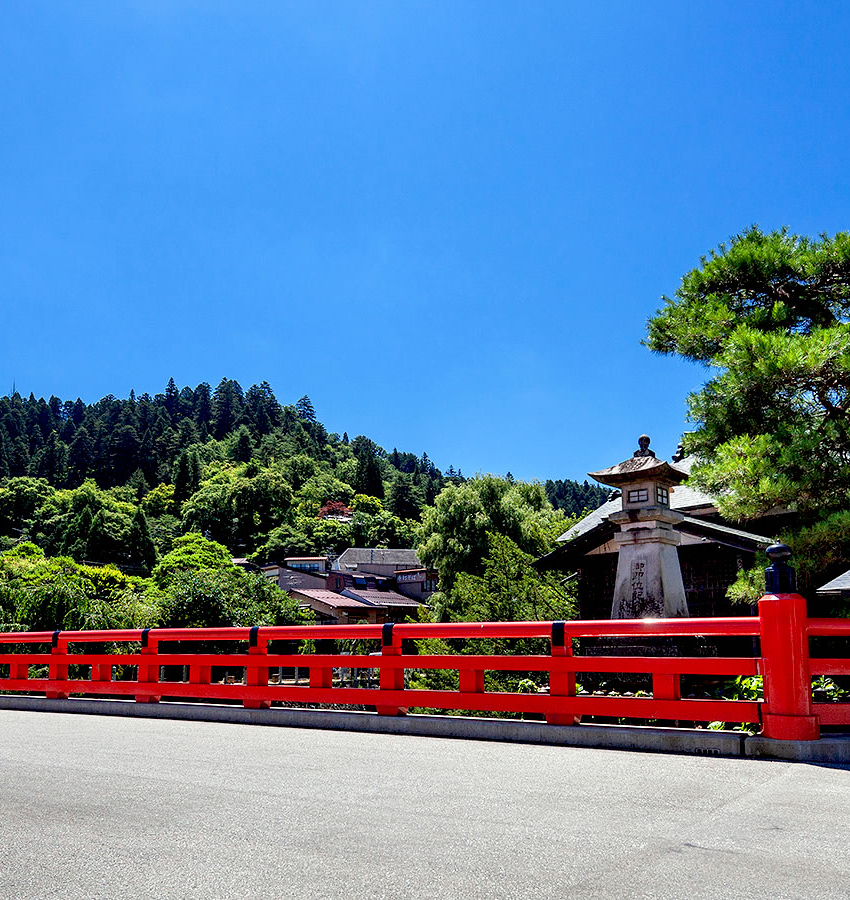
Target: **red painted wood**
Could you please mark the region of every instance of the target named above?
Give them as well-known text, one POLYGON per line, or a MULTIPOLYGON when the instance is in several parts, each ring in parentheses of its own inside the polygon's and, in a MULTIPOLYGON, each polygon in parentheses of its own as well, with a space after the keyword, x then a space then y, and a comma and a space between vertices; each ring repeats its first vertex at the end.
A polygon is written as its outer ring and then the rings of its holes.
POLYGON ((813 703, 813 710, 822 725, 841 726, 846 725, 850 725, 850 703, 813 703))
POLYGON ((401 654, 403 638, 552 638, 552 622, 401 624, 393 626, 391 645, 382 647, 382 626, 259 627, 256 646, 247 646, 251 628, 150 629, 147 647, 140 648, 141 630, 61 632, 52 648, 53 632, 0 634, 0 641, 10 652, 0 653, 0 665, 8 666, 8 678, 0 678, 0 690, 36 692, 60 698, 70 694, 135 697, 139 702, 155 702, 159 697, 237 702, 251 708, 267 707, 276 700, 296 703, 374 706, 382 714, 395 715, 410 707, 538 714, 557 724, 576 721, 582 715, 659 720, 758 722, 761 706, 767 736, 811 740, 819 720, 826 724, 850 724, 850 704, 811 704, 810 675, 850 675, 850 659, 808 659, 808 635, 850 635, 850 621, 805 618, 805 602, 797 595, 766 596, 760 603, 760 618, 574 621, 564 624, 565 645, 552 647, 551 655, 518 656, 401 654), (572 655, 572 638, 607 636, 760 635, 763 658, 584 657, 572 655), (724 677, 765 675, 766 702, 681 699, 680 678, 683 674, 724 677), (584 672, 649 673, 653 679, 654 697, 575 696, 575 674, 584 672), (381 655, 268 653, 269 640, 317 640, 365 640, 381 655), (550 693, 512 694, 485 691, 485 671, 548 672, 550 693), (459 691, 405 690, 404 671, 414 669, 445 669, 459 672, 459 691), (333 687, 334 670, 341 668, 371 669, 380 672, 380 689, 333 687), (309 685, 269 684, 269 670, 279 667, 309 669, 309 685), (214 670, 244 671, 245 684, 210 683, 214 670), (160 681, 161 666, 188 667, 189 682, 160 681), (129 644, 127 653, 86 653, 87 643, 129 644), (137 667, 136 681, 111 681, 112 666, 137 667), (199 641, 220 643, 226 653, 185 652, 199 641), (158 653, 161 641, 180 642, 181 652, 158 653), (49 678, 29 678, 30 666, 48 666, 49 678), (76 673, 90 666, 90 678, 69 677, 69 666, 76 673))

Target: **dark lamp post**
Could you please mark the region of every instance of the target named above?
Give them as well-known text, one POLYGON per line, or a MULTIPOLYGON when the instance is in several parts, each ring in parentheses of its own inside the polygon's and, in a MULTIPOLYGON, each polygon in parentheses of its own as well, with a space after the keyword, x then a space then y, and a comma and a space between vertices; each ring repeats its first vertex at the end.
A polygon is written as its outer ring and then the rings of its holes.
POLYGON ((766 548, 766 553, 772 564, 765 569, 766 594, 796 593, 796 573, 794 569, 788 562, 792 554, 790 548, 785 544, 778 542, 766 548))

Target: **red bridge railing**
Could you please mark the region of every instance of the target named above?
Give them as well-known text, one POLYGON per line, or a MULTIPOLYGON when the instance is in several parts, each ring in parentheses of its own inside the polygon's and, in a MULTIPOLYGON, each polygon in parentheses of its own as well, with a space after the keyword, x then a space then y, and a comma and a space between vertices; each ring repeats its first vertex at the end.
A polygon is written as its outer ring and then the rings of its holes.
POLYGON ((850 703, 812 703, 811 679, 815 675, 850 675, 850 659, 821 659, 809 657, 809 636, 850 637, 850 620, 806 619, 805 599, 794 593, 762 597, 757 617, 645 620, 313 626, 0 633, 0 645, 15 645, 0 655, 0 691, 42 692, 50 699, 74 695, 131 696, 138 702, 158 702, 162 697, 240 702, 247 708, 268 708, 274 700, 300 704, 370 706, 383 715, 398 715, 410 707, 540 714, 551 724, 571 724, 586 716, 702 722, 763 722, 763 735, 781 739, 812 740, 819 737, 820 725, 850 725, 850 703), (747 636, 760 639, 760 657, 586 656, 573 654, 572 638, 633 637, 714 637, 747 636), (402 652, 405 639, 546 638, 548 655, 432 655, 402 652), (764 678, 764 701, 682 698, 681 676, 759 676, 764 678), (644 673, 651 676, 651 697, 576 695, 576 675, 583 673, 644 673), (549 689, 545 694, 485 691, 486 671, 548 672, 549 689), (299 642, 372 641, 376 654, 269 652, 269 641, 299 642), (459 690, 437 690, 405 687, 405 670, 456 670, 459 690), (353 687, 334 684, 334 669, 378 670, 380 687, 353 687), (307 685, 271 683, 269 671, 285 667, 309 671, 307 685), (88 652, 85 645, 140 643, 140 650, 114 653, 88 652), (222 683, 213 679, 213 668, 243 670, 242 683, 222 683), (163 668, 178 666, 188 673, 188 681, 165 680, 163 668), (136 680, 114 680, 115 667, 136 667, 136 680), (208 652, 209 643, 236 645, 232 652, 208 652), (186 652, 186 642, 204 642, 198 652, 186 652), (177 653, 159 647, 173 641, 183 645, 177 653), (29 650, 45 644, 49 650, 29 650))

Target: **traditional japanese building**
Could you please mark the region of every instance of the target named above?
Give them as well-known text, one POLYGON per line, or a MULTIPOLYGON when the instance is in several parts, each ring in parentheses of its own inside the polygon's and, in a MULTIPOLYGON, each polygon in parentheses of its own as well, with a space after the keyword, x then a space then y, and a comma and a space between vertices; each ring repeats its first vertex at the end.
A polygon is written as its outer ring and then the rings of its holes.
POLYGON ((610 499, 558 538, 559 547, 537 561, 538 568, 576 574, 578 581, 579 617, 589 619, 654 616, 710 616, 746 614, 749 609, 731 604, 725 595, 740 569, 754 566, 756 552, 768 546, 784 524, 785 510, 747 525, 747 530, 722 518, 712 497, 687 484, 694 459, 677 452, 670 463, 655 457, 646 434, 641 436, 638 450, 624 462, 589 474, 601 483, 617 488, 610 499))

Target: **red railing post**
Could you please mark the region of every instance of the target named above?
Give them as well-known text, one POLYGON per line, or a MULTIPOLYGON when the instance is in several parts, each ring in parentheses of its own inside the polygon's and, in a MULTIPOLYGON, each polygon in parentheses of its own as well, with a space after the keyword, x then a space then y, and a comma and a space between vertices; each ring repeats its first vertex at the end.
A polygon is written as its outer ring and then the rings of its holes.
POLYGON ((29 680, 29 662, 10 662, 10 672, 9 676, 10 680, 29 680))
MULTIPOLYGON (((248 660, 246 666, 246 686, 263 686, 268 687, 268 666, 259 664, 254 660, 248 660)), ((248 657, 267 656, 268 652, 268 641, 259 642, 258 638, 259 626, 255 626, 250 629, 248 657)), ((267 709, 271 707, 271 700, 245 698, 243 702, 244 708, 253 709, 267 709)))
MULTIPOLYGON (((404 690, 404 670, 400 668, 392 668, 381 666, 380 671, 380 690, 404 690)), ((400 656, 402 652, 401 640, 393 636, 393 623, 387 623, 382 626, 382 657, 395 656, 400 656)), ((390 716, 406 715, 407 708, 394 705, 388 705, 377 703, 376 710, 379 715, 390 716)))
POLYGON ((111 682, 112 676, 112 663, 98 663, 91 666, 90 681, 93 682, 111 682))
POLYGON ((461 669, 459 672, 459 690, 462 694, 466 692, 473 693, 483 693, 485 690, 485 675, 484 670, 478 669, 461 669))
MULTIPOLYGON (((159 684, 159 666, 157 662, 151 663, 139 663, 138 668, 137 684, 159 684)), ((148 629, 142 630, 140 654, 144 656, 156 656, 158 652, 158 642, 156 638, 150 638, 148 629)), ((141 703, 153 703, 160 702, 161 694, 136 694, 135 701, 141 703)))
POLYGON ((653 699, 664 700, 677 700, 681 699, 681 678, 680 674, 662 673, 655 672, 652 676, 652 691, 653 699))
MULTIPOLYGON (((559 696, 576 696, 576 678, 574 672, 555 671, 549 670, 549 691, 550 697, 559 696)), ((565 622, 552 622, 551 653, 552 658, 572 656, 572 640, 565 637, 565 622)), ((548 724, 559 725, 572 725, 579 724, 580 717, 570 714, 551 712, 546 714, 546 720, 548 724)))
MULTIPOLYGON (((311 660, 309 664, 309 688, 332 688, 333 682, 333 666, 321 666, 315 663, 311 660)), ((330 653, 334 645, 332 639, 320 639, 316 641, 316 651, 317 655, 325 655, 330 653)), ((305 657, 309 660, 311 657, 305 657)))
POLYGON ((806 741, 817 740, 820 736, 819 719, 813 715, 808 643, 806 600, 796 592, 765 595, 758 603, 761 635, 761 645, 765 701, 762 708, 763 735, 769 738, 806 741))
MULTIPOLYGON (((68 673, 69 667, 67 663, 61 664, 51 661, 49 664, 49 670, 48 677, 50 682, 62 682, 68 680, 68 673)), ((53 633, 51 652, 51 656, 65 656, 67 653, 67 640, 60 639, 61 631, 58 630, 53 633)), ((48 687, 45 693, 46 699, 68 699, 70 691, 52 687, 48 687)))
POLYGON ((189 667, 189 680, 191 684, 208 685, 211 683, 211 666, 198 664, 190 662, 189 667))

